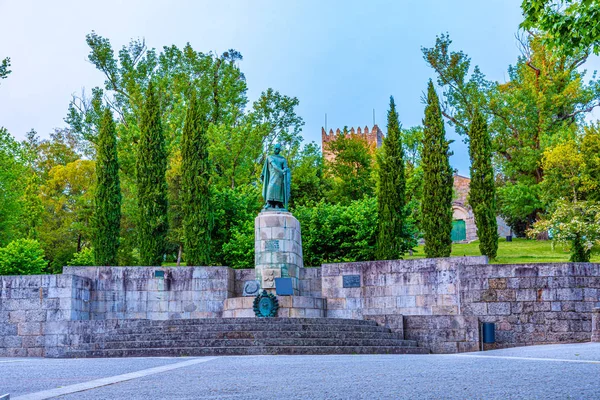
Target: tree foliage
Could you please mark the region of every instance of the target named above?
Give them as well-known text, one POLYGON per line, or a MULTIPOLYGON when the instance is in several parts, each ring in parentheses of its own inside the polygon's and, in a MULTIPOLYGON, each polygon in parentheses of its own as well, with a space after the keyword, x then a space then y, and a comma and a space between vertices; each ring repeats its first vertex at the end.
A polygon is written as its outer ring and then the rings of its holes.
POLYGON ((400 259, 414 244, 406 225, 406 199, 405 192, 406 188, 405 169, 400 125, 398 115, 393 97, 390 97, 390 104, 387 119, 387 136, 384 141, 383 150, 379 158, 379 178, 377 194, 378 209, 377 246, 376 257, 381 260, 400 259))
POLYGON ((552 47, 566 54, 571 54, 581 51, 592 51, 596 54, 600 54, 600 26, 598 22, 600 18, 600 3, 594 0, 523 0, 521 6, 525 19, 520 26, 526 29, 538 29, 546 33, 545 42, 552 47))
POLYGON ((137 186, 139 217, 138 229, 139 233, 139 242, 140 262, 144 265, 153 266, 162 264, 166 248, 166 237, 168 229, 167 210, 168 205, 166 177, 167 155, 160 113, 159 99, 152 82, 148 86, 140 127, 141 131, 137 159, 137 186))
POLYGON ((96 265, 105 266, 118 265, 118 253, 120 234, 121 208, 121 195, 119 175, 119 167, 117 151, 116 130, 111 110, 106 107, 101 123, 97 143, 96 173, 97 181, 95 196, 94 232, 93 239, 93 254, 96 265))
POLYGON ((496 259, 498 245, 496 201, 494 174, 492 163, 492 154, 491 141, 486 122, 483 116, 479 110, 475 110, 474 119, 470 125, 469 136, 469 151, 471 162, 470 173, 471 179, 468 197, 468 201, 474 212, 481 254, 487 256, 491 259, 496 259))
POLYGON ((490 129, 494 134, 494 147, 501 174, 501 184, 498 191, 500 211, 520 234, 535 221, 543 210, 542 193, 539 187, 545 176, 542 160, 544 151, 555 144, 574 137, 585 115, 599 105, 600 83, 592 79, 587 85, 584 81, 584 74, 577 69, 587 59, 585 53, 573 56, 555 55, 546 48, 539 37, 531 37, 524 43, 526 56, 519 58, 517 65, 509 68, 510 82, 494 85, 490 93, 489 109, 493 116, 490 129), (530 211, 525 216, 524 210, 530 211))
POLYGON ((331 180, 331 188, 328 192, 327 197, 332 202, 337 203, 348 204, 352 201, 359 200, 366 196, 373 196, 375 192, 375 180, 373 174, 374 154, 366 139, 359 135, 350 133, 346 127, 342 132, 326 144, 327 150, 333 154, 334 158, 331 161, 325 160, 325 167, 327 178, 331 180))
POLYGON ((6 79, 11 72, 12 72, 9 68, 11 64, 10 62, 10 58, 7 57, 0 62, 0 79, 6 79))
POLYGON ((23 194, 23 182, 26 175, 26 165, 22 149, 18 142, 7 132, 5 128, 0 127, 0 246, 5 245, 20 236, 20 231, 19 226, 24 215, 24 210, 22 206, 21 198, 23 194))
POLYGON ((448 120, 451 126, 455 127, 457 133, 467 135, 471 121, 475 118, 476 110, 485 109, 487 105, 486 90, 489 85, 479 67, 475 66, 470 77, 466 76, 470 73, 471 59, 462 51, 455 52, 450 50, 451 40, 448 34, 442 34, 436 38, 435 46, 431 48, 422 48, 424 59, 436 73, 438 86, 442 87, 442 113, 448 120))
POLYGON ((311 206, 300 206, 295 209, 294 214, 298 219, 302 228, 303 253, 305 266, 318 266, 324 263, 359 261, 369 261, 375 259, 375 255, 377 235, 377 200, 373 197, 366 197, 360 200, 350 201, 347 205, 341 204, 332 204, 322 201, 311 206))
POLYGON ((596 202, 588 201, 573 202, 562 200, 557 203, 555 211, 546 219, 542 219, 534 224, 534 226, 528 231, 528 235, 533 236, 537 235, 541 232, 549 231, 554 243, 566 246, 570 246, 571 254, 570 262, 589 262, 593 250, 600 246, 600 204, 596 202))
POLYGON ((40 197, 44 211, 39 229, 39 239, 43 246, 46 256, 50 263, 50 271, 58 274, 76 252, 90 246, 93 235, 92 222, 94 207, 94 194, 96 181, 94 161, 78 159, 65 165, 56 165, 48 172, 48 179, 40 186, 40 197))
POLYGON ((44 252, 40 245, 36 240, 28 239, 19 239, 9 243, 8 245, 0 249, 0 275, 19 275, 42 274, 48 262, 44 258, 44 252))
POLYGON ((422 220, 421 226, 425 243, 424 253, 428 258, 442 257, 449 257, 451 252, 452 208, 453 172, 449 163, 450 150, 449 143, 445 137, 445 131, 439 101, 432 82, 428 83, 427 102, 423 124, 424 130, 422 160, 423 176, 422 220))
POLYGON ((189 103, 183 131, 182 146, 182 197, 183 237, 186 265, 210 265, 211 245, 211 235, 212 219, 209 183, 210 179, 210 170, 208 149, 209 145, 207 136, 208 124, 206 116, 201 108, 195 90, 191 90, 189 98, 189 103))

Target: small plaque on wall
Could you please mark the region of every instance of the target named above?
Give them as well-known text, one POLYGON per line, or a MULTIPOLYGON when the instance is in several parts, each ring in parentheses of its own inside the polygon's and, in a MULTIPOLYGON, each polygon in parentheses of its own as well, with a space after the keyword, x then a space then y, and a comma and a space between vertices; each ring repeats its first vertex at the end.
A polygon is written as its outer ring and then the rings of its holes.
POLYGON ((293 295, 293 291, 292 280, 291 278, 287 278, 283 277, 285 278, 275 278, 275 283, 276 293, 277 295, 288 296, 293 295))
POLYGON ((356 288, 361 286, 360 279, 360 275, 344 275, 343 278, 343 288, 356 288))
POLYGON ((243 296, 255 296, 259 293, 260 287, 260 286, 259 282, 255 280, 250 280, 252 281, 247 281, 244 283, 243 296))

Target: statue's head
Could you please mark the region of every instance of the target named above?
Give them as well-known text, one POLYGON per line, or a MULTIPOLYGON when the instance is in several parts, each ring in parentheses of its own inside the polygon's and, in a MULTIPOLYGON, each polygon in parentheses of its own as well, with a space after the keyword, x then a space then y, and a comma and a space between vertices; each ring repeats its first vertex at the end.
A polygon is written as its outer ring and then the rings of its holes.
POLYGON ((279 155, 281 151, 281 144, 278 143, 274 145, 274 153, 277 155, 279 155))

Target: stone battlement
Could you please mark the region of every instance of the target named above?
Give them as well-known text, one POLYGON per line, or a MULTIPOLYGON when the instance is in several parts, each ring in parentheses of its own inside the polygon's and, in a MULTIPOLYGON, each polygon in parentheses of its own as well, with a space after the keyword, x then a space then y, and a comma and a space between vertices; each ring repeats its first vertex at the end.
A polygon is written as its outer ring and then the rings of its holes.
MULTIPOLYGON (((353 136, 358 136, 366 140, 370 147, 373 149, 381 147, 383 143, 384 135, 376 123, 371 130, 367 125, 362 130, 360 126, 356 129, 353 127, 348 130, 348 133, 353 136)), ((329 152, 327 144, 339 136, 343 131, 338 128, 336 130, 330 129, 328 133, 322 126, 322 146, 324 157, 330 162, 334 156, 329 152)))

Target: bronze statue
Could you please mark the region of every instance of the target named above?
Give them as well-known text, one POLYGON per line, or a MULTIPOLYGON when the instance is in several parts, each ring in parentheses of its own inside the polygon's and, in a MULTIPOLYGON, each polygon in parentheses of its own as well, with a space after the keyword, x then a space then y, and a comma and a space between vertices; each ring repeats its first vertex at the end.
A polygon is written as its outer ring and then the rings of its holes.
POLYGON ((281 145, 277 143, 274 147, 274 154, 267 156, 262 170, 261 179, 263 183, 263 189, 262 193, 265 200, 264 210, 268 210, 272 209, 277 210, 287 211, 290 195, 290 188, 291 180, 290 171, 286 159, 280 155, 281 149, 281 145))

